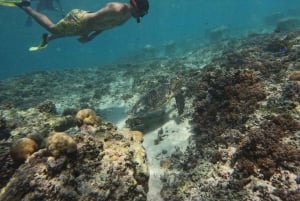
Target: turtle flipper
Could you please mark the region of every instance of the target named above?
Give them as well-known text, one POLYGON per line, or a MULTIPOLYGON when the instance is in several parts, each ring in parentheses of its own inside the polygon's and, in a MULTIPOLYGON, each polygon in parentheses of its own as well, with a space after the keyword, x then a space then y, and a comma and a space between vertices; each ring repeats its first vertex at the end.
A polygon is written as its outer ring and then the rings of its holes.
POLYGON ((181 115, 183 113, 185 105, 185 101, 183 93, 182 92, 177 94, 176 94, 175 98, 177 110, 179 115, 181 115))

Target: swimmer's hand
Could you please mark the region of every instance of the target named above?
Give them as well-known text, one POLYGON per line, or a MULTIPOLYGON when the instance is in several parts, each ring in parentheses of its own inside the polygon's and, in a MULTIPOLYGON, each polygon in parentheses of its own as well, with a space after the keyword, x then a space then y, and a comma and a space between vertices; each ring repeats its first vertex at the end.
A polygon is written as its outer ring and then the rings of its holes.
POLYGON ((103 31, 94 31, 92 34, 88 35, 84 35, 79 37, 78 40, 79 42, 84 43, 88 42, 92 40, 103 31))
POLYGON ((89 37, 87 36, 82 36, 78 38, 78 41, 82 43, 85 43, 90 41, 89 37))

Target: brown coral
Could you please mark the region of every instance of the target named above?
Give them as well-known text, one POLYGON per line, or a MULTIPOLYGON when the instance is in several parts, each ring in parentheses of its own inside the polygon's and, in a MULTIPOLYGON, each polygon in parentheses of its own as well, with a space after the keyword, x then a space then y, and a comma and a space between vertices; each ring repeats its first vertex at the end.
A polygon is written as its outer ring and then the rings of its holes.
POLYGON ((261 124, 260 128, 253 129, 249 131, 248 135, 243 139, 235 155, 235 159, 233 161, 235 164, 235 171, 239 172, 247 170, 248 174, 243 175, 246 177, 249 176, 259 169, 262 174, 264 175, 264 179, 269 179, 275 172, 277 167, 288 168, 292 170, 296 167, 300 165, 300 150, 296 147, 292 145, 282 142, 282 137, 287 137, 291 135, 296 131, 300 129, 300 123, 296 121, 289 115, 283 114, 284 115, 275 116, 271 117, 269 121, 265 121, 261 124), (253 164, 251 165, 245 165, 247 164, 253 164))
POLYGON ((77 151, 77 145, 73 138, 67 134, 63 132, 53 132, 55 133, 51 133, 47 139, 47 144, 46 146, 48 150, 52 155, 56 157, 63 154, 71 154, 77 151))
POLYGON ((25 137, 26 138, 21 138, 16 141, 12 146, 10 150, 10 154, 12 158, 15 162, 20 163, 24 162, 27 158, 35 152, 37 151, 38 147, 37 143, 33 140, 25 137))
POLYGON ((247 121, 249 117, 256 109, 258 105, 257 103, 266 97, 266 93, 260 80, 253 70, 239 70, 232 75, 228 72, 220 72, 214 77, 210 77, 208 83, 208 98, 204 100, 200 99, 201 100, 196 99, 194 103, 195 107, 195 112, 193 118, 196 134, 200 135, 207 133, 213 134, 207 137, 208 141, 214 140, 216 136, 221 135, 225 129, 240 128, 241 125, 247 121))
POLYGON ((76 119, 78 127, 82 127, 80 126, 84 125, 99 126, 101 124, 101 120, 99 116, 97 116, 97 115, 93 110, 89 109, 83 109, 79 111, 78 112, 76 115, 76 119))
POLYGON ((292 81, 300 81, 300 71, 293 71, 290 75, 289 80, 292 81))

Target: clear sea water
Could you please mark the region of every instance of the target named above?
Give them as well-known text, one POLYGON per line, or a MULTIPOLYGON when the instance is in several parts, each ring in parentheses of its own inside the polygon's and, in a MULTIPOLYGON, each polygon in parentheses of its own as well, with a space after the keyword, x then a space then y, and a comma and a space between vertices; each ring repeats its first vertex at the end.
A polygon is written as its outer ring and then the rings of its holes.
MULTIPOLYGON (((189 41, 193 44, 207 44, 208 40, 205 34, 207 30, 215 27, 224 26, 228 27, 232 35, 238 36, 252 32, 259 32, 257 33, 272 31, 273 27, 267 27, 264 21, 265 17, 278 12, 285 16, 300 16, 300 0, 294 0, 186 0, 149 0, 150 4, 149 14, 143 18, 141 23, 138 25, 134 19, 129 20, 126 24, 108 31, 104 32, 91 42, 83 45, 74 38, 65 38, 52 41, 46 49, 38 52, 29 52, 28 48, 39 43, 42 34, 46 31, 34 22, 31 27, 25 26, 26 14, 18 8, 0 7, 0 23, 1 27, 0 36, 0 79, 8 78, 13 76, 36 71, 70 68, 100 66, 103 64, 119 63, 123 58, 132 58, 126 62, 134 61, 139 53, 147 45, 151 45, 158 49, 170 41, 189 41)), ((79 8, 85 10, 95 11, 106 4, 109 0, 60 0, 66 12, 74 8, 79 8)), ((60 16, 58 12, 51 11, 44 12, 55 22, 59 20, 60 16)), ((119 2, 128 2, 123 0, 119 2)))

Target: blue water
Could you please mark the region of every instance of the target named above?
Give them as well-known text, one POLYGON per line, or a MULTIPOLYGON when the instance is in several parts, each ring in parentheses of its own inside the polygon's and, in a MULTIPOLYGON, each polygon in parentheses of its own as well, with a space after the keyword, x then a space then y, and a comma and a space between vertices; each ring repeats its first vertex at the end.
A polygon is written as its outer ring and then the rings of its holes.
MULTIPOLYGON (((0 36, 1 46, 0 79, 35 71, 69 68, 98 66, 104 64, 116 63, 127 57, 131 57, 133 61, 136 55, 143 50, 144 45, 149 44, 157 48, 161 48, 165 44, 170 41, 192 41, 197 44, 209 42, 205 35, 205 31, 211 28, 224 25, 230 29, 232 34, 238 35, 250 32, 257 32, 272 31, 272 27, 266 27, 263 21, 264 17, 280 11, 286 16, 300 14, 300 4, 299 0, 192 0, 149 0, 150 4, 149 14, 143 18, 141 23, 137 24, 134 19, 129 20, 126 24, 108 31, 104 32, 91 42, 86 44, 82 44, 77 42, 76 38, 65 38, 52 41, 46 49, 38 52, 29 52, 28 48, 39 43, 41 35, 45 30, 35 23, 30 27, 25 27, 26 14, 18 8, 14 8, 0 7, 0 21, 1 29, 0 36)), ((104 0, 61 0, 62 5, 66 11, 76 8, 93 11, 98 9, 110 1, 104 0)), ((47 11, 46 14, 55 22, 60 18, 59 13, 52 11, 47 11)), ((128 2, 123 0, 119 2, 128 2)))

